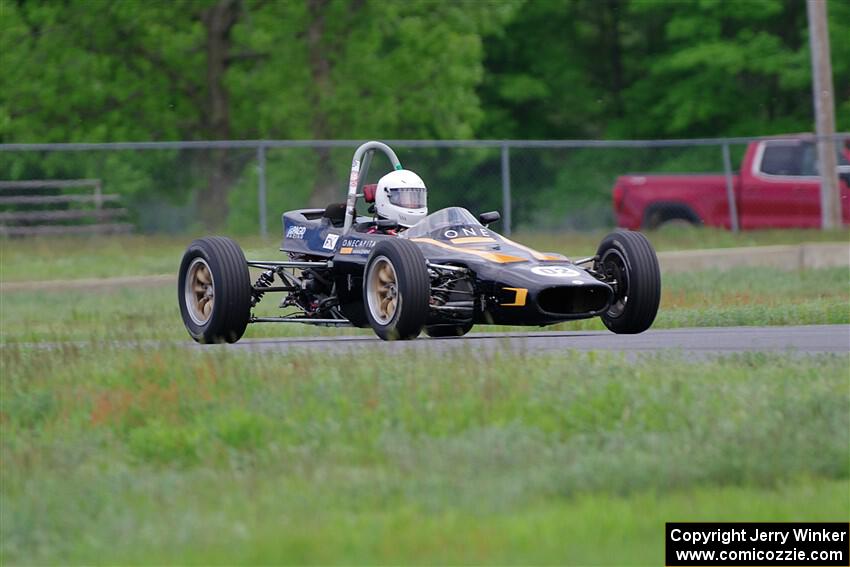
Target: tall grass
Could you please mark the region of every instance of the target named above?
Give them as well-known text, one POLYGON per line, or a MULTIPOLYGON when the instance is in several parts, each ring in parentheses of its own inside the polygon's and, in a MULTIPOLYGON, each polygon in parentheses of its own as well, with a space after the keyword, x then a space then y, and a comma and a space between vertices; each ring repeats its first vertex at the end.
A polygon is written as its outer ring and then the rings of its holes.
POLYGON ((230 351, 194 352, 174 348, 146 349, 64 346, 46 350, 6 345, 0 351, 3 373, 0 389, 2 492, 0 556, 4 563, 223 562, 549 562, 660 563, 663 520, 706 518, 750 520, 846 519, 850 454, 850 381, 847 356, 792 357, 745 355, 693 363, 673 354, 631 361, 606 353, 539 355, 461 352, 441 357, 438 367, 427 349, 401 358, 372 353, 321 356, 302 354, 253 356, 230 351))

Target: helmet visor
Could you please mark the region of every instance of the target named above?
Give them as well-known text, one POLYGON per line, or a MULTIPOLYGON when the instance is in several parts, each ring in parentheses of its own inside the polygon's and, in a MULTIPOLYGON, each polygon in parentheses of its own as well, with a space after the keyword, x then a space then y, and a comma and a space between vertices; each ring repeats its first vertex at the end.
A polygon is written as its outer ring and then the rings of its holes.
POLYGON ((425 187, 399 187, 389 189, 389 200, 391 204, 401 207, 411 209, 417 209, 427 207, 427 193, 425 187))

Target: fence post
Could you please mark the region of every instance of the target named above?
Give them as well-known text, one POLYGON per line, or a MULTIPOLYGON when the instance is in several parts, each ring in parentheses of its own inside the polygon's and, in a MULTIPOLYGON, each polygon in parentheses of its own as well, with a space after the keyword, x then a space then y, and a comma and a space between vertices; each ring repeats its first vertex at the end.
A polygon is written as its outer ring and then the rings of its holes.
POLYGON ((510 236, 512 228, 511 209, 511 192, 510 175, 509 152, 509 145, 503 144, 501 148, 501 166, 502 188, 502 199, 503 203, 502 208, 502 229, 505 235, 510 236))
POLYGON ((263 237, 267 236, 267 203, 266 180, 266 158, 265 147, 261 145, 257 147, 257 153, 258 193, 258 201, 259 217, 260 233, 263 237))
POLYGON ((739 221, 736 202, 735 198, 733 176, 731 162, 730 152, 728 143, 724 143, 722 149, 727 198, 728 202, 731 230, 736 233, 739 231, 739 221))
POLYGON ((103 206, 102 180, 98 179, 95 182, 94 190, 95 200, 95 207, 98 213, 102 210, 103 206))

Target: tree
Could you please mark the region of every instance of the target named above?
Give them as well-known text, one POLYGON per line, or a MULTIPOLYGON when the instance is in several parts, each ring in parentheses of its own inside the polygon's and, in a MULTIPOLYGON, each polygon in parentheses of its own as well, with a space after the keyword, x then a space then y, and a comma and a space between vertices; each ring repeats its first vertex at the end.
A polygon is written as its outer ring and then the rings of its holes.
POLYGON ((625 97, 633 120, 615 125, 619 130, 632 135, 695 136, 763 134, 799 130, 807 121, 807 107, 800 104, 800 94, 808 88, 807 44, 805 40, 805 7, 803 3, 778 0, 762 0, 758 2, 701 2, 694 4, 632 3, 631 10, 637 19, 664 17, 663 44, 647 46, 651 58, 646 74, 628 87, 625 97))
MULTIPOLYGON (((689 0, 470 0, 446 3, 429 0, 188 0, 98 3, 89 1, 5 0, 0 13, 0 142, 250 139, 491 138, 644 138, 765 134, 811 130, 810 78, 805 6, 797 0, 689 0)), ((218 150, 135 156, 82 156, 73 162, 53 156, 32 156, 9 163, 12 176, 98 174, 107 165, 119 174, 122 190, 195 195, 202 218, 210 228, 221 225, 235 196, 244 194, 254 153, 218 150)), ((269 167, 289 167, 279 179, 305 186, 318 207, 340 198, 350 152, 323 150, 269 159, 269 167)), ((470 203, 488 199, 499 168, 495 152, 467 152, 454 164, 440 162, 441 152, 418 152, 414 162, 437 180, 470 179, 464 192, 470 203)), ((838 129, 850 129, 850 20, 850 2, 829 1, 838 129)), ((560 169, 594 160, 542 154, 527 159, 536 178, 528 193, 560 189, 560 169)))
MULTIPOLYGON (((811 129, 810 78, 805 4, 795 0, 752 0, 745 2, 718 0, 538 0, 527 4, 506 27, 502 35, 489 37, 486 46, 486 77, 480 90, 486 117, 481 132, 495 137, 548 138, 588 137, 647 138, 769 134, 811 129)), ((839 125, 850 123, 850 52, 846 38, 850 33, 850 3, 833 0, 829 4, 834 70, 839 125)))
MULTIPOLYGON (((314 0, 308 4, 308 66, 312 75, 308 97, 313 102, 311 136, 315 138, 379 139, 398 138, 471 138, 483 116, 476 90, 484 74, 482 36, 497 32, 519 4, 515 2, 436 3, 427 1, 399 2, 328 0, 314 0)), ((329 152, 319 150, 317 174, 311 201, 317 207, 340 199, 341 176, 347 173, 347 157, 338 153, 332 161, 329 152)))
MULTIPOLYGON (((229 94, 225 79, 232 48, 230 34, 240 14, 241 0, 218 0, 212 4, 184 1, 169 3, 102 3, 93 11, 92 4, 81 2, 68 7, 52 3, 19 3, 5 18, 11 19, 4 35, 4 68, 13 70, 0 79, 4 95, 0 107, 4 119, 0 137, 5 141, 57 142, 192 139, 215 139, 231 137, 229 94)), ((208 226, 218 225, 227 215, 226 193, 235 169, 222 150, 195 155, 198 168, 206 172, 207 182, 198 195, 200 214, 208 226)))
MULTIPOLYGON (((4 17, 3 66, 14 70, 0 78, 0 139, 7 141, 102 141, 191 139, 273 138, 471 137, 482 115, 475 89, 483 75, 481 34, 498 27, 513 5, 500 2, 484 3, 380 2, 376 0, 309 0, 305 3, 239 0, 183 1, 103 4, 95 11, 87 1, 61 5, 48 2, 15 3, 4 17)), ((227 214, 227 192, 246 163, 225 150, 193 153, 196 168, 204 172, 207 181, 198 193, 199 211, 208 227, 219 226, 227 214)), ((319 150, 313 202, 323 205, 339 194, 338 167, 327 150, 319 150)))
POLYGON ((850 37, 850 3, 833 0, 827 4, 830 33, 830 44, 836 105, 836 130, 845 132, 850 131, 850 42, 845 38, 850 37))

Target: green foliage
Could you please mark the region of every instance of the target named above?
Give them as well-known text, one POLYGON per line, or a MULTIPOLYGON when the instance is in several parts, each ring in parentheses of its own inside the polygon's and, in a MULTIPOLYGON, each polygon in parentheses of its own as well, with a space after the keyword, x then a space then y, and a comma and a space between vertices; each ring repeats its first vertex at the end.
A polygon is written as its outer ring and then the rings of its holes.
POLYGON ((828 13, 830 33, 830 45, 836 108, 836 130, 845 132, 850 130, 850 43, 846 39, 850 34, 850 3, 833 0, 828 3, 828 13))
POLYGON ((171 425, 156 420, 141 427, 131 430, 127 441, 130 452, 145 462, 168 464, 190 464, 196 461, 198 457, 199 434, 188 428, 171 425))
MULTIPOLYGON (((155 140, 229 138, 472 138, 483 115, 476 90, 484 73, 481 35, 497 31, 516 6, 516 2, 449 4, 332 0, 309 3, 220 0, 216 2, 130 3, 105 5, 99 11, 83 1, 64 6, 48 3, 4 4, 0 14, 2 67, 9 70, 0 79, 0 141, 29 142, 155 140), (210 22, 216 7, 236 5, 235 25, 222 35, 210 22), (225 51, 219 69, 215 48, 225 51)), ((103 179, 107 187, 135 197, 136 204, 164 195, 181 204, 196 197, 199 203, 218 210, 234 205, 229 227, 241 232, 256 224, 256 199, 245 198, 251 190, 253 157, 234 152, 163 153, 155 159, 124 154, 117 157, 86 156, 82 161, 60 156, 55 167, 38 156, 7 159, 13 178, 90 176, 103 179), (218 179, 225 179, 231 197, 221 199, 218 179)), ((322 171, 329 166, 315 157, 287 156, 282 176, 304 204, 318 179, 329 174, 341 187, 348 155, 334 163, 337 171, 322 171)), ((278 203, 293 207, 292 198, 270 200, 272 212, 278 203)), ((275 184, 280 177, 271 171, 270 181, 275 184)))
MULTIPOLYGON (((805 3, 776 0, 741 2, 708 1, 550 0, 530 3, 514 17, 503 33, 486 40, 487 74, 482 89, 487 119, 483 131, 492 136, 521 138, 618 137, 680 137, 766 134, 812 130, 813 116, 811 105, 810 61, 805 3)), ((833 0, 829 4, 831 44, 839 130, 850 128, 850 115, 847 111, 850 88, 850 55, 845 39, 850 33, 850 4, 833 0)))
MULTIPOLYGON (((805 3, 784 0, 730 1, 562 0, 459 2, 352 0, 313 0, 309 2, 268 2, 245 0, 104 3, 6 2, 0 3, 0 142, 118 141, 228 138, 510 138, 557 139, 583 137, 646 138, 769 134, 812 130, 809 46, 805 3), (211 13, 232 6, 233 24, 222 32, 212 25, 211 13)), ((210 210, 231 211, 226 226, 233 232, 248 232, 256 226, 256 179, 253 152, 192 152, 0 155, 0 167, 10 179, 98 176, 112 190, 131 196, 133 207, 155 211, 135 219, 145 230, 188 229, 199 213, 168 218, 157 203, 186 207, 197 201, 205 221, 215 220, 210 210)), ((567 157, 542 156, 517 166, 531 171, 514 215, 518 225, 533 220, 576 227, 585 218, 608 223, 610 181, 636 159, 576 153, 567 157)), ((499 152, 455 152, 432 151, 408 160, 437 188, 433 205, 460 204, 479 210, 498 207, 499 152)), ((334 198, 344 187, 349 150, 331 152, 331 159, 311 151, 279 152, 268 161, 270 213, 334 198)), ((838 130, 850 128, 850 3, 834 0, 828 2, 838 130)), ((700 160, 658 155, 638 161, 646 170, 669 171, 686 169, 700 160)), ((514 179, 520 186, 525 178, 521 171, 514 179)))
POLYGON ((245 409, 237 408, 218 417, 216 421, 216 427, 215 432, 218 438, 228 446, 238 449, 255 449, 259 448, 272 429, 273 425, 266 417, 246 411, 245 409))

